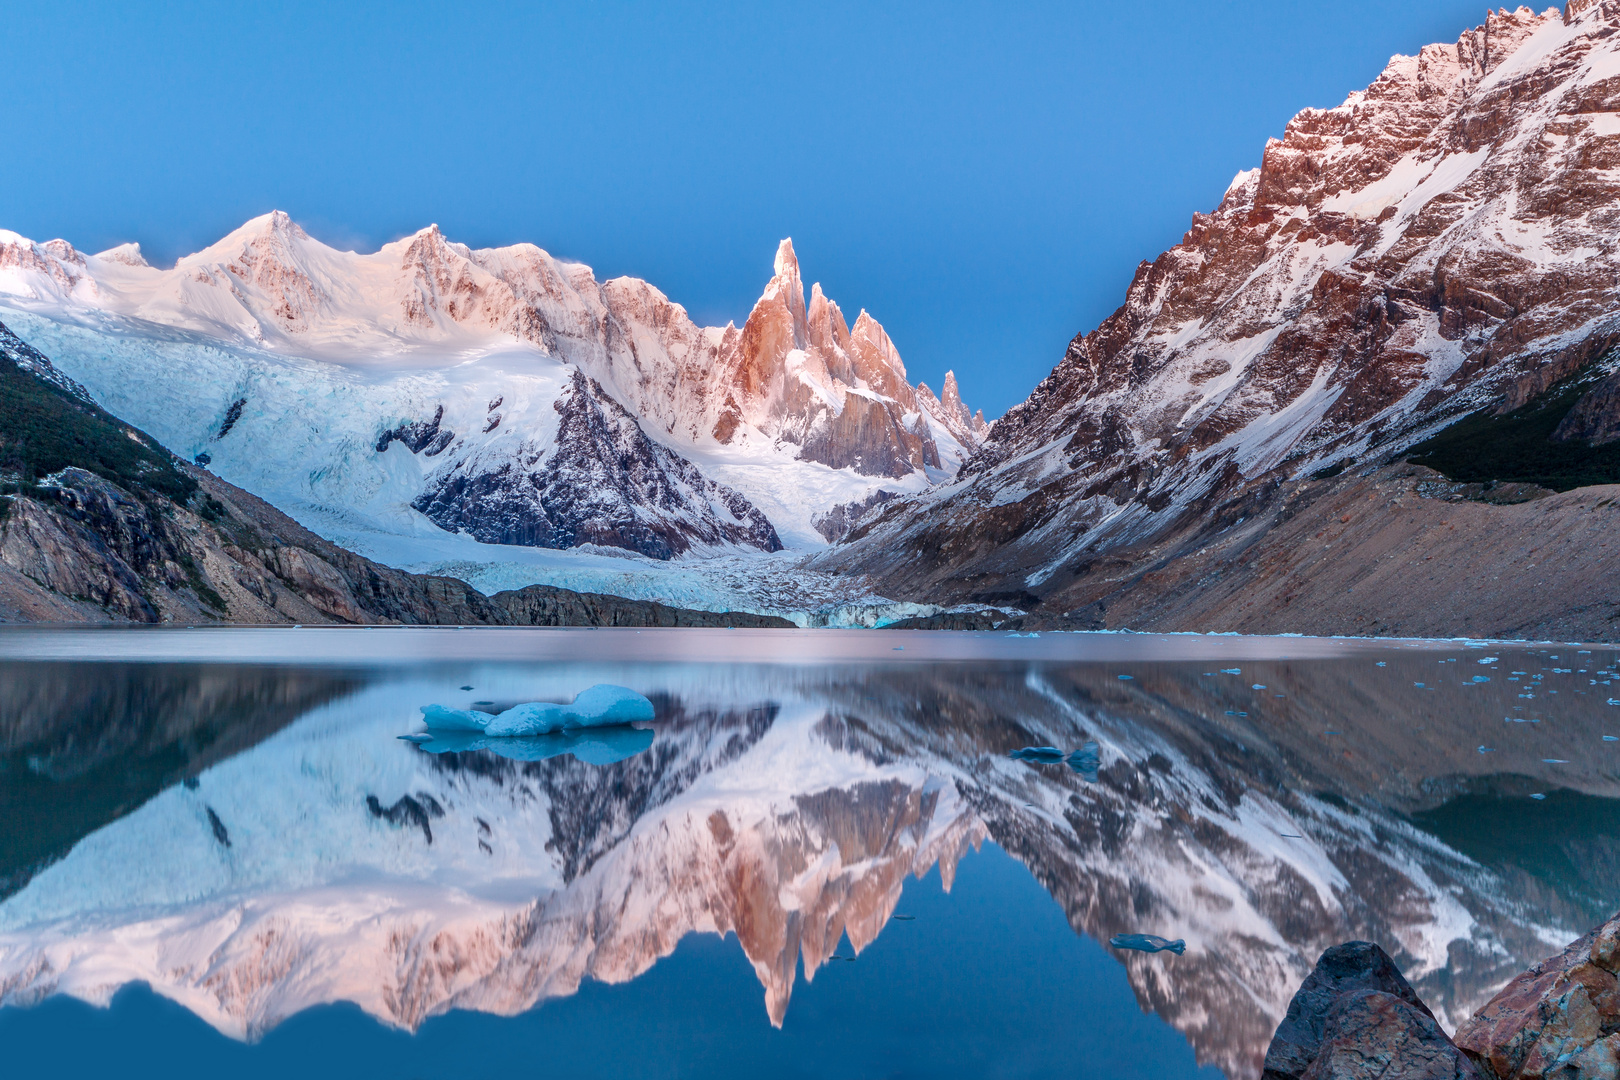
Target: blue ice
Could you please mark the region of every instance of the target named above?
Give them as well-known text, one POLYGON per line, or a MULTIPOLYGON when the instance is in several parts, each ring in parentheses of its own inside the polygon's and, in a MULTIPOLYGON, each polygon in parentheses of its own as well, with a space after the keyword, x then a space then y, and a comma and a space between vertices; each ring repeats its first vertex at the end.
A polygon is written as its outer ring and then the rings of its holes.
POLYGON ((1114 948, 1154 953, 1165 951, 1170 951, 1178 955, 1184 954, 1186 946, 1183 939, 1170 940, 1156 935, 1138 934, 1116 934, 1109 941, 1114 948))
POLYGON ((487 750, 499 756, 520 761, 539 761, 569 753, 585 764, 600 766, 626 759, 647 749, 655 739, 652 729, 620 727, 580 729, 541 735, 508 737, 490 737, 481 733, 459 730, 435 731, 431 740, 417 745, 425 752, 436 753, 487 750))
POLYGON ((538 735, 579 728, 612 726, 653 720, 654 712, 651 702, 641 694, 623 687, 600 684, 581 692, 572 704, 564 705, 542 702, 520 704, 497 715, 475 710, 457 710, 438 705, 422 706, 421 711, 430 731, 471 731, 490 737, 514 737, 538 735))

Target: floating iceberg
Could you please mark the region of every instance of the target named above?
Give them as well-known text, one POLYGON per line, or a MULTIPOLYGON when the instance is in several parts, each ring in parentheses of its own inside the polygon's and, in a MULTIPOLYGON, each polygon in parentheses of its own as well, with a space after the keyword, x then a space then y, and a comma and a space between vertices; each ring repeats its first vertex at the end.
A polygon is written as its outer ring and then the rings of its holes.
POLYGON ((417 743, 419 749, 432 754, 482 750, 516 761, 539 761, 569 753, 587 765, 607 765, 633 756, 647 749, 653 743, 654 731, 620 726, 561 732, 543 735, 507 737, 491 737, 480 733, 462 730, 436 731, 428 741, 417 743))
POLYGON ((1165 951, 1171 951, 1178 955, 1184 954, 1186 946, 1184 940, 1179 939, 1171 940, 1156 935, 1138 934, 1119 934, 1111 937, 1110 944, 1117 949, 1124 949, 1154 953, 1165 951))
POLYGON ((580 693, 571 705, 537 702, 519 704, 496 715, 476 710, 457 710, 438 705, 422 706, 421 711, 429 729, 434 732, 474 732, 490 738, 507 738, 539 735, 580 728, 606 727, 653 720, 654 712, 651 702, 641 694, 623 687, 599 684, 580 693))

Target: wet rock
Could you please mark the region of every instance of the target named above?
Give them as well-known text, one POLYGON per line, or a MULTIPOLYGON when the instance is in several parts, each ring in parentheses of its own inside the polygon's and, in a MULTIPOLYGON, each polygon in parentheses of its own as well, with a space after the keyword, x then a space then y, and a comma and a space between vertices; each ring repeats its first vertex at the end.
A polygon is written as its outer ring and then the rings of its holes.
POLYGON ((1301 1080, 1305 1077, 1393 1076, 1475 1076, 1474 1071, 1450 1073, 1400 1072, 1356 1074, 1345 1070, 1356 1045, 1364 1045, 1372 1056, 1408 1042, 1423 1049, 1423 1061, 1433 1058, 1426 1021, 1445 1040, 1433 1017, 1383 949, 1373 943, 1358 940, 1329 948, 1296 992, 1266 1054, 1263 1080, 1301 1080), (1405 1012, 1384 1001, 1347 1002, 1352 997, 1363 998, 1377 994, 1405 1006, 1405 1012), (1322 1067, 1339 1071, 1312 1072, 1331 1041, 1331 1063, 1322 1067))
POLYGON ((998 609, 981 609, 983 610, 941 612, 931 615, 906 618, 887 625, 885 629, 987 631, 1001 627, 1016 617, 998 609))
POLYGON ((1620 981, 1615 977, 1620 961, 1620 916, 1616 916, 1572 943, 1564 951, 1517 976, 1457 1031, 1456 1044, 1496 1080, 1553 1080, 1584 1080, 1589 1076, 1616 1076, 1613 1064, 1616 1045, 1608 1038, 1620 1031, 1620 981))
MULTIPOLYGON (((1391 992, 1363 988, 1336 998, 1324 1019, 1321 1041, 1316 1057, 1300 1076, 1301 1080, 1481 1080, 1481 1075, 1472 1062, 1455 1047, 1426 1008, 1391 992)), ((1268 1067, 1266 1078, 1273 1075, 1268 1067)))

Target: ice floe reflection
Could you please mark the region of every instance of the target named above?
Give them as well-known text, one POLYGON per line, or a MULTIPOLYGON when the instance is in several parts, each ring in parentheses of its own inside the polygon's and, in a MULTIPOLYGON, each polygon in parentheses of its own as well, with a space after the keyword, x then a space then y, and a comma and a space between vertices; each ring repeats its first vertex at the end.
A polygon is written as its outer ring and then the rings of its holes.
POLYGON ((1325 946, 1360 937, 1383 944, 1448 1026, 1488 998, 1508 976, 1605 915, 1620 890, 1620 710, 1609 704, 1618 657, 1597 647, 1347 645, 1335 655, 1274 641, 1272 659, 1251 644, 1238 667, 1174 658, 1175 640, 1144 641, 1144 660, 1088 661, 1083 638, 1066 660, 1050 636, 1011 644, 1040 652, 983 663, 933 662, 912 637, 903 656, 874 631, 869 663, 448 661, 428 666, 0 663, 0 978, 0 1004, 25 1007, 62 994, 104 1004, 124 985, 143 981, 228 1036, 253 1041, 311 1006, 342 1001, 407 1032, 452 1009, 510 1017, 597 983, 636 981, 693 937, 725 933, 764 993, 757 1023, 791 1039, 794 996, 831 961, 877 996, 934 980, 969 999, 991 970, 874 968, 866 951, 904 925, 902 951, 924 948, 937 921, 908 919, 924 874, 948 890, 988 840, 1039 884, 1038 899, 984 917, 974 933, 995 941, 1057 902, 1073 940, 1117 944, 1108 963, 1168 1034, 1232 1077, 1252 1076, 1293 989, 1325 946), (594 683, 622 687, 648 702, 650 722, 511 736, 441 729, 414 743, 423 701, 495 716, 521 703, 569 701, 594 683), (1161 934, 1185 953, 1136 951, 1161 934), (1505 677, 1478 683, 1476 661, 1505 677))

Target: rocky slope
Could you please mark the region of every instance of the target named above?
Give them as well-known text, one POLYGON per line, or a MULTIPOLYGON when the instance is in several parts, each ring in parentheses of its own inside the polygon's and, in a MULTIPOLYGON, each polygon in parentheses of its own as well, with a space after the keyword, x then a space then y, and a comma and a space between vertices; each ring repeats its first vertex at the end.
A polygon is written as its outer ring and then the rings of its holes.
POLYGON ((1228 524, 1276 505, 1282 487, 1348 466, 1388 463, 1463 416, 1480 443, 1514 448, 1488 463, 1473 445, 1440 455, 1458 480, 1529 480, 1551 488, 1620 479, 1612 444, 1612 349, 1620 332, 1615 235, 1620 195, 1620 5, 1588 0, 1561 12, 1500 11, 1452 43, 1393 58, 1378 80, 1334 109, 1305 109, 1266 147, 1259 168, 1239 175, 1213 213, 1197 215, 1180 245, 1139 268, 1122 307, 1094 331, 1077 337, 1052 375, 1002 420, 953 484, 869 515, 826 564, 879 572, 892 594, 1013 601, 1056 615, 1096 598, 1098 562, 1153 548, 1195 551, 1228 524), (1523 410, 1557 404, 1533 438, 1523 410))
POLYGON ((790 625, 780 620, 748 615, 684 611, 646 602, 574 593, 538 585, 488 598, 457 579, 415 575, 378 565, 316 536, 265 503, 201 469, 173 458, 154 438, 110 415, 38 352, 0 323, 0 590, 0 622, 77 621, 303 623, 417 623, 551 625, 790 625))
MULTIPOLYGON (((810 517, 882 489, 919 491, 951 475, 988 429, 981 415, 969 414, 950 375, 940 395, 908 381, 898 351, 881 326, 863 310, 850 328, 838 306, 813 287, 807 304, 791 242, 782 241, 768 287, 742 327, 702 328, 653 286, 630 277, 598 282, 588 267, 559 261, 531 244, 478 251, 450 242, 433 226, 368 255, 333 250, 278 212, 260 217, 166 271, 148 266, 133 244, 88 257, 61 240, 41 244, 0 231, 0 296, 10 321, 104 402, 169 445, 331 537, 383 536, 404 552, 439 526, 487 544, 624 548, 652 557, 823 544, 810 517)), ((461 559, 501 557, 469 548, 461 559)))
POLYGON ((1606 484, 1559 493, 1529 485, 1460 483, 1419 465, 1399 464, 1328 479, 1284 483, 1264 497, 1225 508, 1214 518, 1101 553, 1078 567, 1054 606, 1031 594, 1021 600, 1031 614, 1010 617, 994 612, 943 615, 913 622, 921 629, 1051 629, 1333 634, 1421 637, 1477 636, 1541 640, 1613 641, 1620 626, 1620 600, 1611 588, 1620 487, 1606 484))

